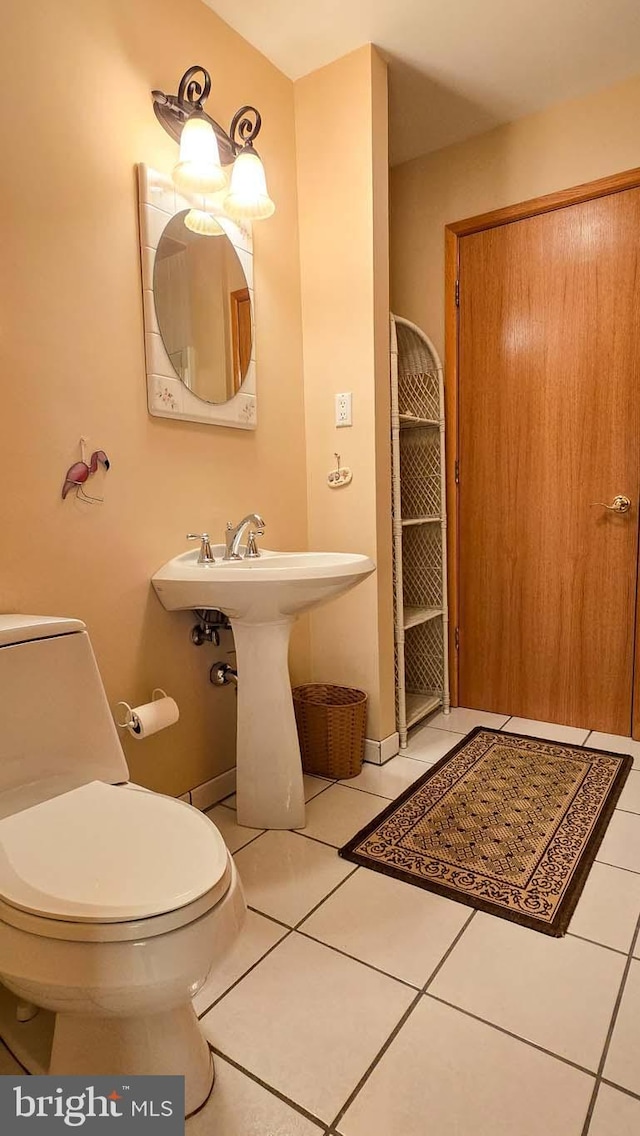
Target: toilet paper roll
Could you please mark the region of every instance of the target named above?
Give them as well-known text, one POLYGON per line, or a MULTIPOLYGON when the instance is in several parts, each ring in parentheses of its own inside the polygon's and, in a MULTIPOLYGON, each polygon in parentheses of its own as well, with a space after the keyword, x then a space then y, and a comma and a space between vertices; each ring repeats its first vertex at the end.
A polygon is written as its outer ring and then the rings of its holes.
POLYGON ((132 736, 138 740, 150 736, 175 723, 179 720, 179 708, 174 699, 163 692, 157 692, 161 695, 149 703, 131 708, 129 720, 126 722, 126 726, 132 736))

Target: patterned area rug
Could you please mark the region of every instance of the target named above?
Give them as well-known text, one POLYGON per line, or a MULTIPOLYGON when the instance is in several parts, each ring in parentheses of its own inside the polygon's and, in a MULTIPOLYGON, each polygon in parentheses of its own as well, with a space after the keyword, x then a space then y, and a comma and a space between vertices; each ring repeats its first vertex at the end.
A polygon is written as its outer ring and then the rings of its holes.
POLYGON ((343 858, 556 937, 564 934, 632 764, 632 757, 478 727, 339 851, 343 858))

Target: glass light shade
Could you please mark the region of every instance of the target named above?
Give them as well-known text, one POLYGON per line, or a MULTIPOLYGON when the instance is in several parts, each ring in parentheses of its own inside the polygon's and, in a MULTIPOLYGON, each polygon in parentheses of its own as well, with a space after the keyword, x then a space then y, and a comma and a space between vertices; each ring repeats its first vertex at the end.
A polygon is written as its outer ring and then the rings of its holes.
POLYGON ((208 236, 217 236, 224 235, 224 231, 215 216, 199 209, 191 209, 186 215, 184 219, 185 226, 191 231, 198 234, 208 236))
POLYGON ((217 139, 211 124, 197 114, 191 116, 184 124, 181 135, 179 160, 173 171, 173 180, 176 188, 187 193, 201 193, 214 192, 223 188, 226 183, 226 176, 221 166, 217 139))
POLYGON ((229 192, 224 201, 225 212, 231 217, 240 220, 253 220, 266 219, 274 213, 276 207, 268 194, 264 169, 261 159, 253 148, 248 144, 236 157, 231 176, 229 192))

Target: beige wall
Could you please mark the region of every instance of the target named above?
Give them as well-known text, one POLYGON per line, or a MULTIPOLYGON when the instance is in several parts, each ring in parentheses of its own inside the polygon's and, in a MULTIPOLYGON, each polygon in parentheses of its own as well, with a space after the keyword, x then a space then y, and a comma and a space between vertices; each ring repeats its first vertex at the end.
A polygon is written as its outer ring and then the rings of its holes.
POLYGON ((366 552, 378 562, 378 573, 353 592, 311 616, 312 678, 363 687, 371 696, 367 736, 380 740, 394 731, 389 446, 388 316, 387 107, 386 67, 373 47, 368 45, 295 83, 307 453, 309 536, 311 548, 366 552), (353 427, 337 429, 334 424, 334 393, 353 391, 353 427), (329 489, 326 478, 335 463, 335 450, 353 471, 353 484, 338 490, 329 489))
POLYGON ((583 99, 571 100, 464 142, 393 168, 391 175, 391 298, 393 310, 417 323, 433 338, 439 350, 443 348, 443 231, 445 224, 640 165, 640 76, 583 99))
MULTIPOLYGON (((165 687, 181 705, 180 724, 145 742, 125 741, 133 778, 155 788, 177 794, 233 765, 234 693, 209 686, 208 667, 231 646, 193 648, 189 642, 190 614, 166 614, 151 591, 149 577, 159 565, 185 547, 184 533, 204 528, 221 538, 225 521, 257 508, 266 518, 268 546, 292 549, 306 545, 306 501, 293 85, 198 0, 43 0, 35 6, 7 0, 3 3, 0 78, 2 85, 0 209, 3 235, 0 263, 0 474, 1 494, 0 610, 73 615, 88 623, 110 700, 146 701, 155 685, 165 687), (147 413, 136 206, 136 162, 170 171, 178 149, 160 127, 152 112, 151 87, 175 91, 182 72, 197 60, 213 73, 210 109, 225 125, 241 103, 256 103, 264 118, 260 144, 277 210, 270 222, 255 227, 256 328, 260 424, 256 433, 151 418, 147 413), (65 470, 78 456, 79 436, 107 452, 113 468, 87 487, 106 496, 103 507, 59 498, 65 470)), ((298 635, 297 670, 306 673, 304 634, 298 635)))

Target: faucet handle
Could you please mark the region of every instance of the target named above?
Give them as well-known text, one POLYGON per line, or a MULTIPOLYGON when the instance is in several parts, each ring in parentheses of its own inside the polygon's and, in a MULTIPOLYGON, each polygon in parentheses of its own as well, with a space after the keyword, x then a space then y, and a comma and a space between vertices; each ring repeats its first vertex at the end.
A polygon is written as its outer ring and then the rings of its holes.
POLYGON ((258 531, 249 530, 244 559, 250 559, 259 558, 261 554, 256 541, 257 536, 263 535, 263 530, 256 530, 258 531))
POLYGON ((199 540, 201 543, 198 559, 198 563, 212 564, 216 562, 212 553, 209 534, 205 532, 200 534, 194 533, 186 534, 186 540, 199 540))

